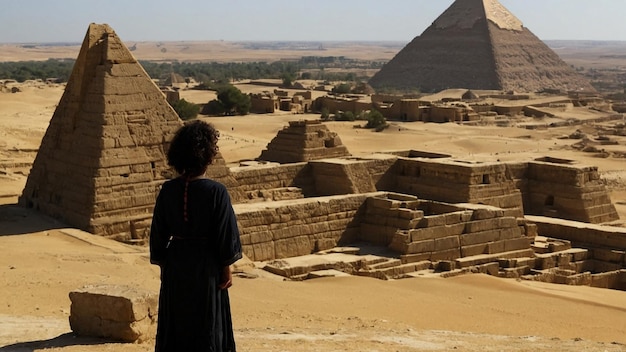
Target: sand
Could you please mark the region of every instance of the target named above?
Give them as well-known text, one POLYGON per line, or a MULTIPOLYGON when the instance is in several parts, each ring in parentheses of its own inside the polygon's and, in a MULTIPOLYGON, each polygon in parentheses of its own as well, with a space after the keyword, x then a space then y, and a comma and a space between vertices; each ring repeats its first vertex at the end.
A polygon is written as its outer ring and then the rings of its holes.
MULTIPOLYGON (((248 269, 246 275, 235 277, 231 295, 236 340, 240 351, 619 351, 626 351, 626 292, 502 279, 476 274, 444 279, 428 276, 411 279, 385 281, 359 277, 335 277, 297 282, 287 281, 257 269, 248 269)), ((25 182, 27 173, 54 109, 64 91, 62 86, 31 85, 22 87, 21 93, 0 93, 0 272, 0 347, 1 351, 151 351, 154 341, 137 344, 125 344, 72 336, 68 321, 70 302, 67 293, 84 285, 104 283, 130 285, 156 291, 160 287, 157 268, 149 264, 147 248, 122 244, 67 228, 54 220, 15 205, 25 182)), ((472 127, 453 124, 395 123, 383 132, 377 133, 355 127, 359 122, 329 122, 328 129, 337 132, 352 155, 381 151, 414 149, 453 154, 467 160, 526 160, 545 155, 574 159, 586 164, 597 165, 612 190, 612 195, 622 219, 626 219, 623 202, 626 198, 623 159, 593 157, 569 147, 575 141, 557 138, 574 132, 576 126, 535 131, 511 127, 472 127)), ((318 119, 318 115, 281 114, 238 117, 202 118, 215 124, 221 132, 220 148, 227 162, 235 166, 239 160, 254 159, 283 126, 292 119, 318 119)), ((203 101, 202 93, 192 92, 189 100, 203 101)))

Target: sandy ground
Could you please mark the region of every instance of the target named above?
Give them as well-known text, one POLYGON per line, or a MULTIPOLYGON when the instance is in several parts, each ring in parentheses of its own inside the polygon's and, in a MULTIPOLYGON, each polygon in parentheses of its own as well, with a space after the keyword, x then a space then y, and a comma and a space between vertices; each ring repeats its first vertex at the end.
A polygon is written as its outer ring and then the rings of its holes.
MULTIPOLYGON (((626 292, 500 279, 482 275, 469 275, 446 279, 431 277, 386 281, 356 277, 339 277, 296 282, 286 281, 256 269, 249 269, 247 275, 235 277, 231 295, 236 338, 241 351, 626 351, 626 292)), ((15 94, 0 93, 0 351, 151 351, 154 343, 126 344, 72 336, 68 321, 70 301, 67 293, 84 285, 104 283, 130 285, 156 291, 159 285, 157 268, 148 264, 147 248, 129 246, 66 228, 63 224, 15 205, 44 132, 63 91, 63 86, 30 86, 15 94)), ((571 149, 572 140, 562 140, 557 137, 572 133, 577 127, 532 131, 511 127, 472 127, 449 124, 398 123, 380 134, 354 127, 358 122, 348 123, 330 122, 329 128, 338 133, 351 153, 357 155, 379 151, 415 149, 449 153, 468 160, 526 160, 545 155, 574 159, 586 164, 597 165, 613 190, 612 196, 623 220, 626 216, 622 202, 626 202, 624 160, 611 158, 601 159, 571 149)), ((234 165, 240 160, 254 159, 289 120, 319 117, 315 115, 278 114, 237 117, 205 118, 221 131, 220 148, 226 160, 234 165)), ((188 99, 203 101, 203 97, 193 93, 188 99)))

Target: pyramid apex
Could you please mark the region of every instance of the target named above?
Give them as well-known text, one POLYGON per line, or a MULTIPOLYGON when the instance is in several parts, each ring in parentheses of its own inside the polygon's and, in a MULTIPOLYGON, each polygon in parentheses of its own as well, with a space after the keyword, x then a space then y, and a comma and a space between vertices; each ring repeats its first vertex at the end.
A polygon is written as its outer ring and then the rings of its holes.
POLYGON ((523 23, 500 3, 498 0, 457 0, 434 22, 434 26, 438 29, 444 29, 452 27, 456 27, 466 29, 471 29, 477 22, 485 19, 491 22, 501 29, 519 31, 523 31, 523 23))

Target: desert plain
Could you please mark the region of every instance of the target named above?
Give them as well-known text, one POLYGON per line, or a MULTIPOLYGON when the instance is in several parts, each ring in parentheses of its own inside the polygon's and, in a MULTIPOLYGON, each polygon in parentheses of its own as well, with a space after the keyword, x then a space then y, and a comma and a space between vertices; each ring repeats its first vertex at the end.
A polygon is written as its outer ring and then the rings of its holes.
MULTIPOLYGON (((289 282, 255 267, 259 263, 238 263, 233 286, 230 291, 238 351, 626 351, 626 292, 580 286, 568 286, 471 274, 445 278, 425 273, 423 277, 384 281, 371 278, 344 276, 289 282)), ((27 83, 19 84, 20 93, 0 93, 0 351, 149 351, 153 349, 153 340, 130 344, 72 335, 68 320, 70 308, 69 292, 86 285, 101 284, 128 285, 157 292, 159 287, 159 269, 149 264, 147 247, 127 245, 73 229, 53 219, 16 205, 45 130, 64 89, 63 84, 27 83)), ((611 156, 603 158, 573 148, 574 140, 563 138, 579 130, 594 136, 595 126, 586 124, 531 130, 516 126, 500 127, 494 125, 468 126, 451 123, 390 122, 390 127, 379 133, 355 127, 358 122, 327 122, 328 128, 337 133, 352 155, 410 149, 445 153, 469 160, 529 160, 545 156, 563 158, 598 167, 622 221, 626 218, 626 172, 623 158, 611 156)), ((318 119, 320 114, 296 115, 283 113, 229 117, 201 117, 221 130, 220 149, 227 163, 232 165, 258 157, 277 132, 293 120, 318 119)), ((254 58, 272 60, 271 55, 295 55, 299 53, 269 53, 218 43, 207 43, 207 48, 185 59, 202 60, 212 53, 219 53, 221 59, 254 58)), ((376 58, 391 58, 398 49, 375 44, 368 49, 343 48, 340 53, 354 52, 376 58)), ((213 98, 210 92, 182 90, 181 97, 193 102, 204 103, 213 98)), ((12 60, 40 59, 40 53, 6 49, 12 60)), ((49 48, 55 57, 75 57, 79 47, 49 48)), ((142 53, 138 45, 137 58, 157 59, 158 51, 142 53)), ((242 83, 237 86, 246 93, 266 89, 242 83)), ((333 49, 327 48, 322 55, 333 55, 333 49)))

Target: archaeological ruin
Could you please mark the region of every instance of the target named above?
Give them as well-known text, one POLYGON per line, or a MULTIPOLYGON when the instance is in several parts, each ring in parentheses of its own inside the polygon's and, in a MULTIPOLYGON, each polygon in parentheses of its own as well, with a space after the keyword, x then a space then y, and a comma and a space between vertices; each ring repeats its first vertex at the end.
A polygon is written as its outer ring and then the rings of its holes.
MULTIPOLYGON (((385 279, 406 278, 427 270, 447 276, 480 271, 498 276, 626 289, 626 229, 603 225, 619 218, 596 167, 569 160, 547 157, 518 162, 472 161, 451 155, 411 149, 376 153, 365 156, 351 156, 339 137, 321 121, 299 120, 284 127, 255 161, 243 161, 237 166, 230 166, 219 156, 206 175, 226 185, 233 200, 245 255, 271 272, 293 279, 305 279, 339 272, 385 279)), ((182 124, 159 90, 109 26, 91 24, 67 88, 53 116, 19 202, 88 232, 126 242, 141 242, 147 240, 151 214, 160 184, 174 176, 165 163, 165 152, 173 132, 182 124)), ((503 23, 504 17, 497 16, 479 26, 483 32, 503 23)), ((495 1, 479 1, 484 15, 486 7, 502 14, 495 1)), ((525 33, 518 23, 507 17, 510 31, 525 33)), ((455 13, 462 4, 477 3, 459 0, 449 11, 455 13)), ((448 28, 446 21, 434 23, 435 28, 448 28)))
POLYGON ((496 0, 457 0, 419 36, 414 39, 377 73, 368 83, 378 91, 385 90, 434 92, 452 88, 480 89, 531 92, 550 89, 563 91, 594 90, 588 81, 579 75, 552 50, 531 32, 510 12, 496 0))
POLYGON ((82 230, 101 235, 127 234, 129 239, 140 239, 146 236, 158 188, 170 172, 165 156, 168 142, 182 123, 159 89, 115 33, 108 25, 90 24, 64 93, 53 115, 19 201, 21 205, 46 213, 82 230))

